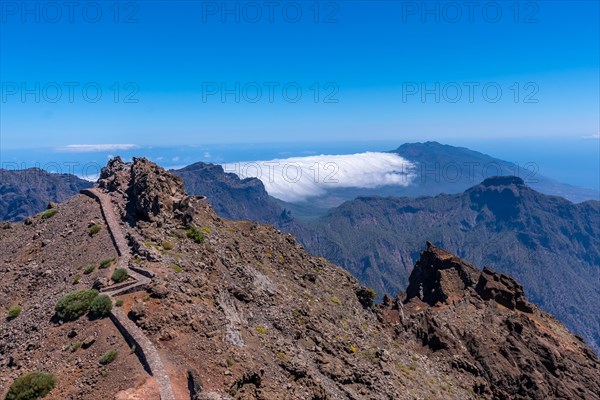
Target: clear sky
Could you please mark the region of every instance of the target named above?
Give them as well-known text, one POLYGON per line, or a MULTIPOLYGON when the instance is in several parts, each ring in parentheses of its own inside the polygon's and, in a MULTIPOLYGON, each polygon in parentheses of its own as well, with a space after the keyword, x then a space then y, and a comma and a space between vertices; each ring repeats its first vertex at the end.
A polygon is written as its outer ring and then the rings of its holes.
POLYGON ((160 146, 215 143, 388 140, 400 143, 410 140, 494 139, 526 136, 532 138, 562 137, 579 139, 599 135, 600 14, 599 1, 471 2, 336 1, 222 2, 185 1, 83 2, 71 7, 62 2, 1 2, 0 12, 1 148, 8 149, 35 147, 58 148, 75 144, 128 144, 160 146))

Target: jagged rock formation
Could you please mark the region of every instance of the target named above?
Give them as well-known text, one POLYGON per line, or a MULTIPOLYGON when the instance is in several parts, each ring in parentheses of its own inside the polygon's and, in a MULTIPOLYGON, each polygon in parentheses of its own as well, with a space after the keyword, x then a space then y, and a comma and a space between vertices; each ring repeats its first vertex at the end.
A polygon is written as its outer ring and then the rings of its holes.
POLYGON ((78 193, 80 189, 91 187, 93 183, 69 174, 52 174, 38 168, 31 168, 22 170, 12 170, 0 169, 0 221, 19 221, 44 210, 50 202, 61 202, 78 193))
POLYGON ((517 177, 491 177, 460 194, 415 198, 358 198, 330 211, 328 215, 312 222, 308 229, 295 231, 303 244, 314 254, 323 256, 346 268, 363 282, 380 293, 398 294, 409 283, 408 279, 424 242, 428 240, 477 265, 488 265, 501 272, 515 277, 522 283, 529 298, 536 304, 557 317, 573 330, 582 335, 600 355, 600 314, 596 311, 600 300, 598 288, 600 275, 600 202, 591 200, 577 205, 558 197, 545 195, 533 190, 517 177))
POLYGON ((505 399, 524 398, 547 399, 597 398, 600 394, 600 365, 594 354, 585 346, 580 338, 570 335, 554 318, 538 309, 525 298, 521 286, 510 277, 487 268, 481 271, 451 254, 428 243, 413 271, 404 301, 400 298, 393 303, 389 301, 382 314, 388 322, 397 322, 402 324, 397 330, 400 336, 414 334, 435 354, 452 369, 467 372, 475 378, 474 391, 485 398, 505 399), (398 310, 402 310, 404 318, 400 317, 398 310), (580 377, 588 375, 589 381, 580 377), (565 365, 572 366, 567 371, 565 365))
MULTIPOLYGON (((408 292, 415 294, 403 299, 387 300, 383 306, 372 305, 372 294, 345 271, 323 259, 310 256, 292 237, 268 226, 247 222, 234 222, 221 219, 205 201, 184 196, 169 175, 142 158, 129 163, 111 162, 113 169, 104 170, 100 189, 114 211, 115 219, 132 251, 130 267, 145 271, 152 277, 145 290, 118 295, 123 304, 119 310, 155 347, 177 399, 403 399, 426 398, 445 399, 514 398, 537 399, 539 395, 585 399, 600 399, 598 359, 586 346, 552 318, 532 307, 530 312, 516 282, 489 271, 484 274, 431 245, 424 254, 408 292), (154 198, 165 199, 167 206, 155 206, 154 198), (565 383, 563 389, 556 386, 559 378, 565 383)), ((31 369, 53 372, 59 379, 49 398, 131 398, 158 399, 157 381, 147 373, 109 319, 84 319, 63 323, 52 319, 55 300, 75 288, 84 288, 111 275, 116 263, 83 274, 81 266, 116 254, 106 228, 92 235, 88 227, 103 224, 99 204, 86 196, 77 196, 58 206, 56 215, 46 219, 35 217, 28 223, 8 224, 0 232, 0 246, 7 251, 0 265, 0 310, 19 303, 24 311, 14 319, 2 321, 0 339, 0 397, 14 378, 31 369), (111 347, 120 350, 114 363, 100 367, 98 357, 111 347), (91 346, 75 346, 80 337, 94 337, 91 346)))

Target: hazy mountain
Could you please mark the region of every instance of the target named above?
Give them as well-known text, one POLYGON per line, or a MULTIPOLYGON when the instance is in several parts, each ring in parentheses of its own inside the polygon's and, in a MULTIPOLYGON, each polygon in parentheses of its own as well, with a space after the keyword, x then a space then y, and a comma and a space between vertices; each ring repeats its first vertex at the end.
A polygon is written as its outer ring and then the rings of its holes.
POLYGON ((600 361, 588 347, 551 316, 527 301, 519 284, 510 277, 488 269, 482 271, 430 243, 416 265, 405 297, 387 298, 382 305, 374 305, 372 294, 347 272, 321 258, 310 256, 291 236, 269 226, 223 219, 203 200, 185 195, 181 179, 142 158, 127 164, 113 158, 102 172, 97 187, 56 206, 51 216, 31 218, 27 223, 4 223, 0 230, 0 307, 8 318, 0 319, 0 397, 33 398, 42 390, 52 399, 132 399, 257 400, 262 399, 343 400, 440 398, 457 399, 600 399, 600 361), (32 371, 51 374, 31 378, 32 371))
POLYGON ((412 198, 376 197, 360 198, 345 203, 309 225, 310 229, 297 233, 312 254, 321 255, 344 267, 365 283, 373 287, 380 293, 397 293, 405 287, 424 240, 428 240, 455 253, 474 264, 485 265, 514 276, 523 283, 531 300, 553 314, 600 349, 600 317, 597 311, 600 302, 600 202, 594 201, 574 204, 560 197, 544 195, 530 188, 519 177, 494 177, 459 194, 412 198))
POLYGON ((92 183, 69 174, 59 174, 49 173, 38 168, 31 168, 22 170, 10 170, 0 169, 0 220, 16 221, 24 219, 45 209, 49 202, 61 202, 78 193, 81 188, 91 187, 92 183))
POLYGON ((236 174, 226 173, 220 165, 199 162, 177 170, 172 170, 173 173, 181 177, 184 182, 185 190, 190 194, 207 196, 207 200, 219 215, 232 220, 250 220, 258 222, 275 224, 285 217, 284 210, 278 205, 276 200, 268 195, 263 184, 259 179, 253 178, 240 179, 236 174))

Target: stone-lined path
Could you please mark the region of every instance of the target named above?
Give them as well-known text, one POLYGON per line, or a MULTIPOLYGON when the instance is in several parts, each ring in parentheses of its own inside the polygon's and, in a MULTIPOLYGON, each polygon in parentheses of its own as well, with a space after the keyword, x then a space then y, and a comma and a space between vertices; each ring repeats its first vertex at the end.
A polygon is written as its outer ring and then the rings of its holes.
MULTIPOLYGON (((128 267, 131 256, 131 252, 115 213, 111 200, 108 195, 96 188, 82 189, 81 193, 95 199, 100 203, 103 216, 105 220, 119 256, 116 268, 125 268, 133 280, 106 288, 103 293, 113 297, 140 289, 150 283, 150 279, 128 267)), ((175 400, 171 382, 156 348, 140 328, 128 318, 126 314, 118 307, 113 307, 110 318, 128 342, 134 342, 138 354, 142 360, 146 362, 148 368, 158 383, 161 400, 175 400)))

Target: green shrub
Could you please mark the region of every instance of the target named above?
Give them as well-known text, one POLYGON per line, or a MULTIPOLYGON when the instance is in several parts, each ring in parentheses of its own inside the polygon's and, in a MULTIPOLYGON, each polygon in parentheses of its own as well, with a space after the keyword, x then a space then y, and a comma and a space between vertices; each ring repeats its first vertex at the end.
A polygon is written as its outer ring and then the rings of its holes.
POLYGON ((88 274, 92 273, 95 269, 95 266, 92 264, 85 266, 83 273, 87 275, 88 274))
POLYGON ((164 242, 162 244, 163 249, 167 251, 172 250, 174 248, 174 244, 172 242, 168 241, 164 242))
POLYGON ((105 259, 100 262, 99 267, 101 269, 105 269, 109 267, 115 260, 114 256, 113 258, 105 259))
POLYGON ((370 308, 373 306, 375 298, 376 298, 376 291, 371 288, 365 287, 361 287, 356 291, 356 295, 359 301, 364 308, 370 308))
POLYGON ((112 349, 103 354, 99 361, 101 365, 106 365, 114 361, 119 353, 116 350, 112 349))
POLYGON ((8 319, 10 320, 15 318, 19 316, 22 310, 22 307, 18 305, 14 305, 16 306, 11 307, 8 312, 8 319))
POLYGON ((91 237, 92 236, 100 232, 101 228, 102 228, 101 225, 95 224, 96 225, 92 225, 89 229, 89 233, 91 237))
POLYGON ((54 375, 41 372, 33 372, 21 376, 16 379, 10 387, 5 399, 8 400, 35 400, 45 397, 54 387, 56 383, 56 378, 54 375))
POLYGON ((112 309, 112 302, 109 296, 105 295, 100 295, 95 297, 90 306, 89 312, 92 317, 103 317, 107 315, 112 309))
POLYGON ((73 280, 73 285, 74 285, 78 284, 80 280, 80 276, 78 275, 76 275, 73 280))
POLYGON ((42 219, 48 219, 54 216, 58 213, 58 209, 54 208, 53 209, 49 209, 42 213, 41 218, 42 219))
POLYGON ((174 272, 178 273, 182 272, 182 270, 181 266, 175 263, 172 263, 170 266, 170 267, 174 272))
POLYGON ((125 302, 121 299, 117 299, 115 303, 116 306, 118 307, 122 307, 124 303, 125 302))
POLYGON ((126 269, 122 268, 117 268, 113 273, 111 277, 111 278, 115 283, 119 283, 124 281, 128 278, 128 273, 126 269))
POLYGON ((70 350, 72 352, 76 352, 83 344, 83 342, 81 341, 77 341, 72 344, 70 350))
POLYGON ((71 292, 58 301, 55 308, 56 313, 61 320, 69 321, 75 320, 86 313, 94 299, 98 296, 98 291, 90 289, 71 292))
POLYGON ((186 231, 186 233, 187 237, 191 239, 195 242, 198 243, 203 243, 205 239, 205 237, 201 230, 196 227, 192 227, 186 231))
POLYGON ((203 229, 202 230, 206 233, 208 234, 212 231, 211 230, 209 227, 205 226, 201 228, 203 229))

